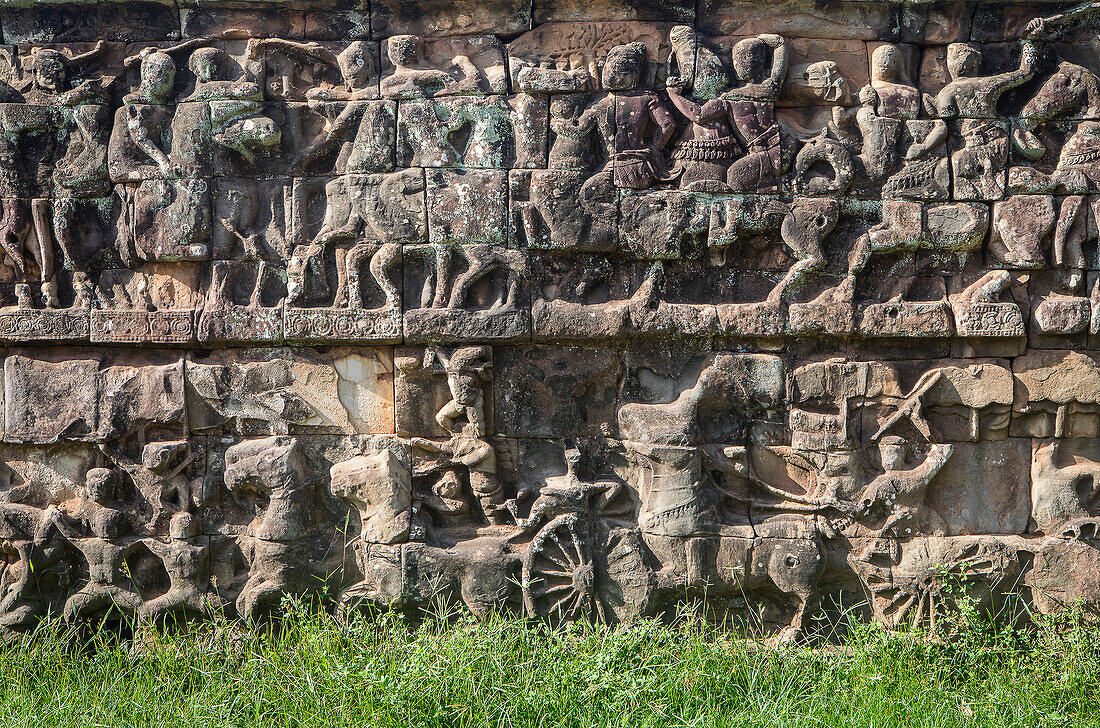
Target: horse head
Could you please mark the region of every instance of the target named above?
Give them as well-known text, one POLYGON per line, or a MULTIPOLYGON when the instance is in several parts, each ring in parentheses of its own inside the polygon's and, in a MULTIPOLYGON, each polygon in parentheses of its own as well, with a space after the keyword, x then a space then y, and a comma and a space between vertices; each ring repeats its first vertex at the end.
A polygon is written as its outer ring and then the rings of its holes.
POLYGON ((1057 72, 1050 77, 1023 108, 1021 114, 1025 126, 1031 129, 1054 119, 1069 117, 1094 117, 1100 113, 1100 79, 1091 71, 1081 66, 1067 62, 1062 62, 1057 72))

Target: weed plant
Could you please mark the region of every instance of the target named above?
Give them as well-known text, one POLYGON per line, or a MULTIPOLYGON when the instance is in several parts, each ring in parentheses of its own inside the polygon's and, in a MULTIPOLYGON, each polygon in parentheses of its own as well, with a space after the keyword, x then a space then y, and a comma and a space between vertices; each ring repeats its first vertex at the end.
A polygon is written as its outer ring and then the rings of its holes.
POLYGON ((1078 611, 1030 622, 1027 628, 1001 626, 962 604, 932 632, 891 632, 869 623, 851 623, 842 642, 772 648, 713 627, 685 614, 669 623, 643 621, 610 629, 581 624, 556 628, 504 616, 478 620, 462 612, 443 613, 415 624, 395 613, 337 619, 313 604, 291 600, 265 628, 246 628, 225 618, 177 630, 138 628, 125 640, 113 629, 85 631, 48 623, 0 650, 0 726, 298 727, 543 726, 646 728, 660 726, 770 727, 833 726, 1100 726, 1100 634, 1078 611))

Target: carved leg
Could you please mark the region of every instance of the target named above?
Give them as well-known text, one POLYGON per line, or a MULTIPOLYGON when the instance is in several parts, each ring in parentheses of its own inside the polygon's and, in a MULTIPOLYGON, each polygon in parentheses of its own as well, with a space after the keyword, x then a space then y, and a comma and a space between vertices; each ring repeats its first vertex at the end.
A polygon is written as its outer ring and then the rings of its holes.
POLYGON ((527 274, 526 261, 521 254, 517 254, 513 260, 498 261, 498 266, 502 268, 507 275, 507 286, 503 306, 505 310, 516 310, 521 278, 527 274))
POLYGON ((73 229, 73 224, 76 212, 75 200, 69 198, 54 200, 52 220, 54 237, 67 261, 75 268, 78 260, 78 252, 73 229))
POLYGON ((43 199, 36 199, 31 202, 31 209, 35 238, 35 245, 32 249, 40 268, 40 280, 43 300, 46 307, 55 308, 59 306, 56 281, 54 277, 54 263, 52 229, 49 212, 49 200, 43 199))
POLYGON ((212 310, 225 310, 232 302, 232 291, 239 273, 231 261, 223 264, 212 266, 210 289, 208 298, 212 310))
POLYGON ((3 202, 3 214, 0 220, 0 245, 11 261, 18 281, 26 282, 24 241, 27 234, 28 221, 23 207, 26 203, 21 200, 9 200, 3 202))
POLYGON ((332 307, 339 308, 348 305, 349 294, 348 289, 348 269, 351 264, 348 260, 352 253, 351 251, 338 248, 334 250, 335 260, 336 283, 335 292, 332 303, 332 307))
POLYGON ((448 244, 435 245, 435 265, 433 277, 434 287, 431 303, 431 308, 445 308, 447 303, 447 292, 450 286, 449 273, 450 262, 452 253, 448 244))
MULTIPOLYGON (((362 291, 360 274, 364 258, 368 255, 376 252, 370 244, 360 244, 347 251, 344 264, 345 272, 345 298, 349 308, 359 310, 366 308, 362 291)), ((374 273, 372 264, 372 274, 374 273)))
POLYGON ((467 256, 469 264, 468 269, 458 276, 453 283, 447 306, 450 309, 461 309, 466 301, 466 295, 470 286, 490 272, 494 266, 490 263, 475 255, 467 256))
POLYGON ((435 419, 438 425, 447 432, 455 432, 454 427, 454 421, 467 413, 467 408, 452 399, 445 404, 436 414, 435 419))
POLYGON ((1087 235, 1086 223, 1087 211, 1086 197, 1077 195, 1067 197, 1061 202, 1052 248, 1052 262, 1055 268, 1065 270, 1065 287, 1072 293, 1076 293, 1081 283, 1081 271, 1084 267, 1083 244, 1087 235))
POLYGON ((649 308, 656 308, 660 302, 660 293, 659 288, 660 282, 663 276, 663 267, 662 262, 658 261, 653 264, 648 272, 646 277, 632 296, 630 300, 638 303, 649 308))
POLYGON ((401 304, 399 284, 394 281, 392 276, 393 266, 401 260, 401 246, 396 243, 385 243, 377 250, 371 258, 369 266, 372 277, 382 290, 386 301, 386 308, 399 309, 401 304))

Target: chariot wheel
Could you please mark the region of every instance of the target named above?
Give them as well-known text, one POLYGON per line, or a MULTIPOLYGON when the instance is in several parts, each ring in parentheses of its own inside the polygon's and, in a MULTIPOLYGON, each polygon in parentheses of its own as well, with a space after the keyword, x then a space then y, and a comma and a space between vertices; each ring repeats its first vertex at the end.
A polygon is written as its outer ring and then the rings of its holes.
POLYGON ((646 562, 644 546, 635 531, 627 528, 610 528, 603 522, 577 514, 566 514, 553 519, 535 536, 523 559, 522 588, 525 606, 529 615, 558 622, 586 619, 592 622, 610 624, 647 614, 651 598, 653 575, 646 562))

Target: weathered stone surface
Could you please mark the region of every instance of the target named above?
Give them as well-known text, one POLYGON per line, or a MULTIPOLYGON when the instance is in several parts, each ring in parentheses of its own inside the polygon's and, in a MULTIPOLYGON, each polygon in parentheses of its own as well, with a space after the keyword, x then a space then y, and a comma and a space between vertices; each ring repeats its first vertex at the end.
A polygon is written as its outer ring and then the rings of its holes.
POLYGON ((259 620, 291 593, 338 593, 341 610, 369 602, 415 610, 450 598, 473 611, 609 621, 672 613, 687 600, 794 640, 833 594, 891 626, 919 624, 950 602, 949 572, 989 607, 1022 591, 1040 613, 1099 601, 1100 496, 1100 52, 1094 7, 1012 3, 645 1, 186 2, 0 3, 0 360, 3 364, 0 506, 9 566, 0 629, 28 629, 46 615, 77 621, 113 614, 142 620, 227 613, 259 620))

